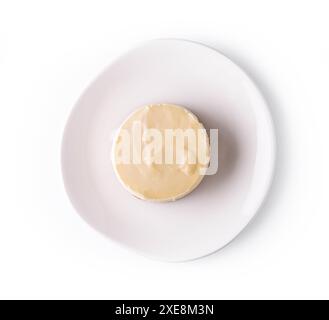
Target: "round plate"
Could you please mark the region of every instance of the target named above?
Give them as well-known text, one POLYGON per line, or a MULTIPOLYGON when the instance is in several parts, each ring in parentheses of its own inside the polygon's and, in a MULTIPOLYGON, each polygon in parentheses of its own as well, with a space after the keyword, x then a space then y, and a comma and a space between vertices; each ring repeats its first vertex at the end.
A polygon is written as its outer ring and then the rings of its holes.
POLYGON ((74 206, 81 216, 93 227, 110 238, 149 257, 169 261, 183 261, 198 258, 214 252, 226 245, 240 233, 255 215, 268 191, 273 173, 275 157, 275 139, 272 121, 266 104, 256 86, 244 72, 224 55, 204 45, 182 40, 155 40, 129 52, 116 61, 92 83, 79 100, 67 123, 62 146, 62 168, 66 189, 74 206), (111 162, 112 139, 115 131, 133 110, 140 106, 157 103, 170 103, 185 106, 198 116, 207 129, 219 128, 219 169, 217 174, 205 177, 201 185, 187 197, 171 203, 155 203, 139 200, 128 193, 116 178, 111 162))

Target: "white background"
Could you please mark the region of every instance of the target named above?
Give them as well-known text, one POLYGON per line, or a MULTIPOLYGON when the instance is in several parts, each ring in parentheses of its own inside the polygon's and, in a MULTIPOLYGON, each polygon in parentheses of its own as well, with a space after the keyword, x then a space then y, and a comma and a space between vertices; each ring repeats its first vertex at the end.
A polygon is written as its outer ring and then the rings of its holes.
POLYGON ((149 0, 30 1, 0 0, 0 215, 0 298, 72 298, 146 299, 151 298, 222 299, 249 298, 253 299, 282 298, 329 298, 329 152, 328 148, 329 126, 329 12, 328 1, 237 1, 149 0), (106 66, 123 52, 147 40, 164 37, 184 38, 203 42, 216 48, 228 55, 248 72, 262 90, 270 105, 278 137, 278 159, 276 175, 269 197, 257 218, 233 243, 217 254, 194 262, 174 264, 151 261, 126 250, 108 241, 85 224, 73 210, 64 191, 60 170, 60 146, 63 128, 72 106, 88 83, 106 66))

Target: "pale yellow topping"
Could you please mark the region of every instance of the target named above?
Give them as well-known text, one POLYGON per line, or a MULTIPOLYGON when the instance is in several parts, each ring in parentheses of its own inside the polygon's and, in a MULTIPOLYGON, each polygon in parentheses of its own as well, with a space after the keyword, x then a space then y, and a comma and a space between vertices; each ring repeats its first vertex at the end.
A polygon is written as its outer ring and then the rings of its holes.
POLYGON ((209 163, 209 143, 207 134, 203 126, 193 114, 183 107, 169 104, 158 104, 143 107, 132 113, 120 128, 113 145, 113 166, 120 181, 129 192, 141 199, 156 201, 174 201, 186 195, 196 188, 203 178, 204 174, 209 163), (178 138, 171 135, 177 131, 194 134, 197 139, 195 145, 186 134, 181 141, 183 145, 178 142, 178 138), (181 152, 177 152, 178 145, 183 147, 181 152), (125 148, 130 141, 131 144, 127 152, 125 148), (162 143, 156 139, 161 139, 162 143))

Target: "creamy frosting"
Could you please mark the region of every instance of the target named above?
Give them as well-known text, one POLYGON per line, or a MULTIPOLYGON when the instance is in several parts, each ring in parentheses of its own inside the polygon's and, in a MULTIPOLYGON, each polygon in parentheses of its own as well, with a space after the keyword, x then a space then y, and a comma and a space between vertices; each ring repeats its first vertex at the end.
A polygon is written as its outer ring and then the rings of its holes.
POLYGON ((174 201, 186 195, 195 189, 203 178, 209 163, 209 140, 203 125, 198 121, 197 117, 185 108, 170 104, 157 104, 143 107, 132 113, 119 129, 113 144, 112 163, 117 176, 125 188, 131 193, 141 199, 156 201, 174 201), (180 141, 175 134, 182 134, 180 141))

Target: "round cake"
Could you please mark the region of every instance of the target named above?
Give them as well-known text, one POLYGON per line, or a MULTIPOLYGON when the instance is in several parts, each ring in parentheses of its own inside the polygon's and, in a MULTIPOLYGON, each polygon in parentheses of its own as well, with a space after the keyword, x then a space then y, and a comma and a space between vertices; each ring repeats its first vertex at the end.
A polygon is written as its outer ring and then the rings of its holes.
POLYGON ((112 152, 112 161, 114 169, 119 180, 128 191, 140 199, 154 201, 174 201, 192 192, 199 184, 203 178, 209 165, 210 149, 208 135, 203 125, 196 116, 185 108, 177 105, 167 104, 156 104, 142 107, 133 112, 123 123, 118 131, 114 140, 112 152))

